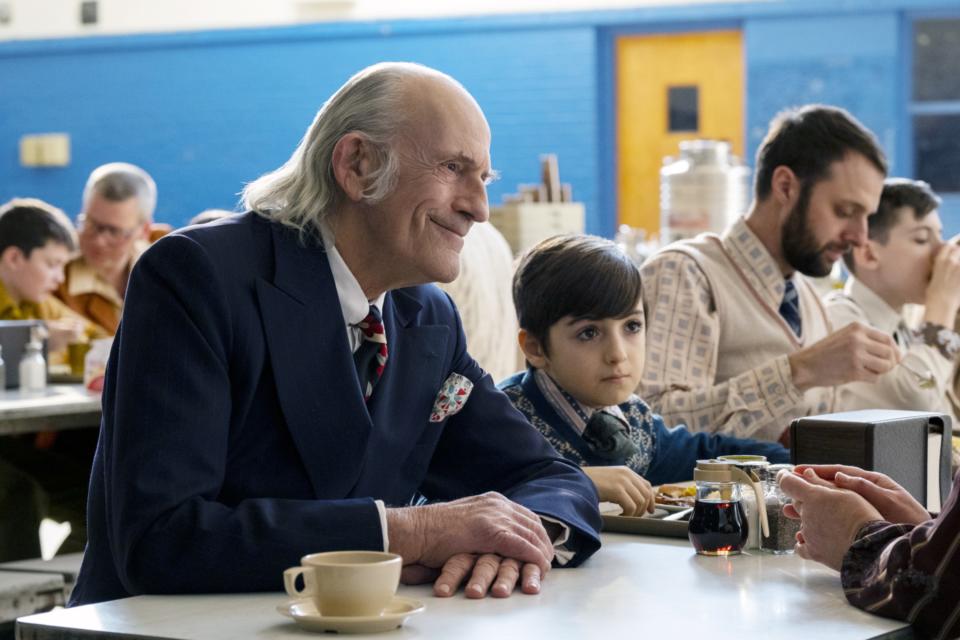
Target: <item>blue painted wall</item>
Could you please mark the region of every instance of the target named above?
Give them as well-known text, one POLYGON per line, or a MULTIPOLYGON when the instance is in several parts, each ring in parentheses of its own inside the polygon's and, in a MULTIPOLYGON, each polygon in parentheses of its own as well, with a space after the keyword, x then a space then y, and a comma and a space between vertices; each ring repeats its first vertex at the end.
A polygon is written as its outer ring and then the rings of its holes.
POLYGON ((538 153, 558 153, 564 180, 572 182, 577 196, 594 210, 596 168, 584 150, 596 148, 594 35, 591 29, 567 28, 550 30, 413 35, 379 35, 352 38, 304 37, 292 29, 287 37, 258 42, 225 40, 216 34, 199 35, 186 42, 169 43, 162 38, 104 40, 100 49, 51 44, 48 52, 39 44, 37 54, 5 55, 0 46, 0 145, 0 200, 17 195, 38 195, 75 214, 87 173, 100 163, 121 159, 144 167, 157 179, 159 193, 157 219, 180 224, 205 207, 233 207, 243 183, 285 162, 323 101, 356 70, 380 60, 413 60, 441 69, 460 79, 482 104, 494 132, 492 158, 504 177, 491 188, 491 200, 516 189, 517 183, 539 181, 538 153), (72 136, 72 165, 62 169, 34 169, 18 166, 17 139, 26 132, 66 131, 72 136))
MULTIPOLYGON (((910 80, 903 64, 907 15, 920 10, 956 10, 954 0, 783 0, 776 2, 718 4, 616 11, 377 23, 349 23, 268 29, 0 43, 0 201, 16 195, 38 195, 76 214, 85 175, 100 163, 121 159, 141 165, 156 177, 160 192, 157 218, 177 225, 208 207, 232 208, 243 183, 284 162, 325 98, 355 70, 382 59, 414 60, 444 70, 461 80, 485 109, 493 132, 493 161, 504 177, 490 189, 492 203, 521 183, 539 180, 538 155, 549 151, 559 154, 562 180, 572 182, 576 198, 587 204, 589 232, 613 235, 616 211, 612 47, 617 35, 732 27, 743 29, 747 75, 746 128, 751 157, 772 115, 786 106, 815 101, 833 103, 850 109, 880 137, 898 172, 909 142, 904 129, 910 80), (73 161, 65 169, 29 169, 19 166, 17 142, 21 134, 61 131, 71 134, 73 161)), ((960 232, 960 211, 945 211, 948 231, 960 232)))
POLYGON ((753 158, 772 117, 785 106, 812 103, 826 103, 846 108, 877 135, 892 160, 896 159, 898 116, 901 81, 899 77, 899 17, 892 12, 851 16, 780 17, 749 19, 744 26, 745 55, 747 62, 747 140, 748 158, 753 158))

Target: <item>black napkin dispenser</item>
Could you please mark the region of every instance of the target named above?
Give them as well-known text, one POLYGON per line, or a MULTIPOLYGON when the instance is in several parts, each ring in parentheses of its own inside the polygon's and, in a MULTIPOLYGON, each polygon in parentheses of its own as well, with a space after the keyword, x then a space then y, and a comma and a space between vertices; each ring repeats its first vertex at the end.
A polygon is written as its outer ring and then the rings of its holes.
POLYGON ((898 483, 930 511, 938 512, 951 490, 951 444, 952 424, 950 416, 938 413, 892 410, 863 410, 804 417, 794 420, 790 425, 791 457, 793 464, 844 464, 884 473, 898 483))

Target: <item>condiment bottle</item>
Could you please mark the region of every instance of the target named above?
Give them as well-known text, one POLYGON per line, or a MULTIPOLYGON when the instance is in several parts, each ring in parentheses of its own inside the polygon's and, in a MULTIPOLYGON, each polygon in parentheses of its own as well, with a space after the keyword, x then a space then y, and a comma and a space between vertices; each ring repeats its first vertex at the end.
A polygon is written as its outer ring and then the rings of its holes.
POLYGON ((796 540, 796 535, 800 527, 800 521, 788 518, 783 513, 784 505, 791 503, 792 499, 783 492, 777 480, 777 476, 780 470, 792 471, 794 467, 789 464, 769 465, 766 471, 766 476, 763 480, 764 495, 767 511, 769 515, 769 536, 762 536, 760 542, 760 549, 774 554, 788 554, 794 551, 796 540))
POLYGON ((46 363, 42 353, 42 344, 37 340, 30 340, 27 344, 23 355, 20 360, 19 367, 20 389, 27 391, 36 391, 43 390, 46 386, 46 363))
POLYGON ((739 554, 747 540, 750 526, 746 518, 741 501, 741 484, 748 485, 755 494, 759 516, 760 526, 766 536, 769 532, 767 518, 758 477, 752 472, 744 472, 731 463, 717 460, 699 460, 694 471, 697 492, 694 510, 688 524, 688 537, 699 555, 730 555, 739 554))
MULTIPOLYGON (((747 539, 743 547, 745 549, 760 549, 759 520, 759 513, 755 496, 753 491, 741 490, 741 503, 747 521, 750 525, 747 539)), ((770 465, 766 457, 761 455, 749 455, 741 454, 737 455, 718 456, 717 460, 731 463, 749 475, 754 475, 762 482, 766 475, 766 470, 770 465)), ((764 495, 762 491, 759 496, 763 499, 764 495)))

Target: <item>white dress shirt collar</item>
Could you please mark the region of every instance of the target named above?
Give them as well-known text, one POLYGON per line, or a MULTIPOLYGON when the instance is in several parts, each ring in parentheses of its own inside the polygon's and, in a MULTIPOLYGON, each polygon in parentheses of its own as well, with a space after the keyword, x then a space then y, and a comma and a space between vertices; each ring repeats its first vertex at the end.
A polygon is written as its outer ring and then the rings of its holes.
POLYGON ((328 256, 328 260, 334 280, 345 325, 352 327, 363 321, 369 312, 369 305, 374 304, 382 315, 385 292, 373 300, 368 300, 356 278, 351 271, 336 247, 334 234, 328 225, 322 224, 321 232, 324 248, 328 256))

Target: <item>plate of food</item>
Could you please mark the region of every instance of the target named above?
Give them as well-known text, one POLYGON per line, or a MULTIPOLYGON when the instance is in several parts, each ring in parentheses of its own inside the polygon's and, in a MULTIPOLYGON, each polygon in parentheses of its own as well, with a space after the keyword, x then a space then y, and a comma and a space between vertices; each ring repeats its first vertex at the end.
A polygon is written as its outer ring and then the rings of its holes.
POLYGON ((672 484, 667 484, 657 487, 657 492, 655 496, 655 501, 658 506, 669 506, 683 508, 693 507, 696 499, 696 486, 692 483, 672 484))
POLYGON ((664 485, 657 487, 655 498, 656 505, 654 513, 638 517, 618 515, 621 511, 618 506, 603 508, 607 503, 600 504, 604 531, 683 538, 687 538, 688 520, 691 514, 696 495, 695 486, 691 483, 664 485))

